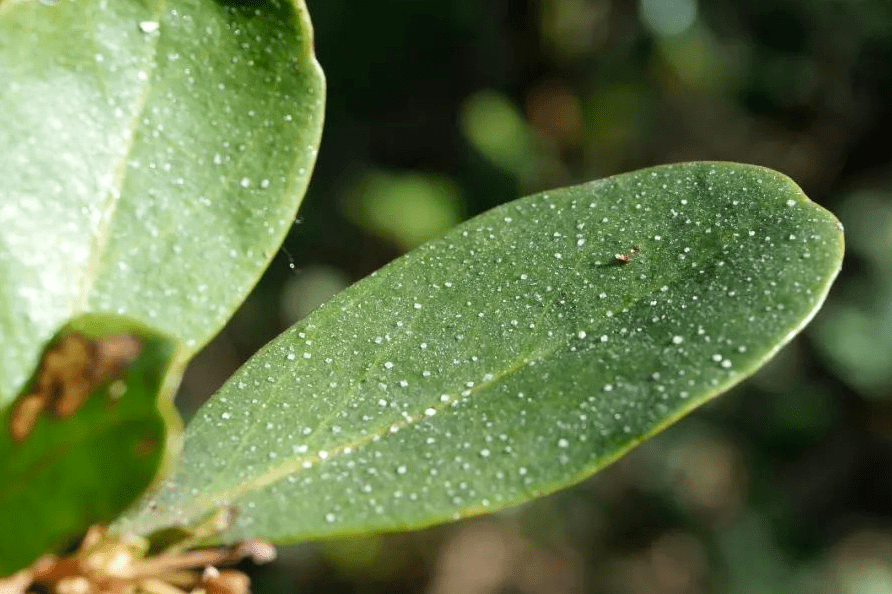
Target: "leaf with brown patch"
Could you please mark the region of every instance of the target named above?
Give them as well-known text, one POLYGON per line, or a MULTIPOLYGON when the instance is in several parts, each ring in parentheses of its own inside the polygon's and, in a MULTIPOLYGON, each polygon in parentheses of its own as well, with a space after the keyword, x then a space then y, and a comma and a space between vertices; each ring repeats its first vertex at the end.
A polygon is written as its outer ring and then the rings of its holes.
POLYGON ((132 319, 106 314, 85 314, 68 322, 45 346, 29 382, 20 390, 18 400, 0 413, 0 575, 12 574, 45 553, 62 552, 89 525, 111 521, 148 486, 169 455, 179 426, 171 402, 178 369, 170 371, 178 352, 176 341, 132 319))
POLYGON ((10 434, 15 442, 20 443, 28 436, 42 413, 47 412, 66 419, 73 415, 96 388, 108 381, 118 379, 129 364, 138 356, 142 349, 142 342, 137 335, 130 333, 118 333, 92 339, 82 332, 71 332, 60 337, 47 348, 35 376, 32 389, 23 395, 14 403, 10 419, 10 434))

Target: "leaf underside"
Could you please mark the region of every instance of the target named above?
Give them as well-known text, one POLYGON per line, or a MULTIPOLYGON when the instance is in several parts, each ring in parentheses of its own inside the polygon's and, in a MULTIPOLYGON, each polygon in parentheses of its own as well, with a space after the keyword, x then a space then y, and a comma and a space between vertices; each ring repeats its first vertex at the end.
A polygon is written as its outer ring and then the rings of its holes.
POLYGON ((489 511, 540 496, 581 480, 689 411, 751 374, 811 319, 839 268, 843 249, 841 228, 832 215, 809 201, 789 178, 765 168, 727 163, 694 163, 653 168, 528 197, 489 211, 389 265, 331 300, 263 349, 237 373, 200 412, 187 430, 183 456, 174 474, 115 527, 145 535, 169 526, 193 524, 219 507, 234 506, 239 515, 222 540, 258 536, 284 542, 327 536, 411 528, 489 511))

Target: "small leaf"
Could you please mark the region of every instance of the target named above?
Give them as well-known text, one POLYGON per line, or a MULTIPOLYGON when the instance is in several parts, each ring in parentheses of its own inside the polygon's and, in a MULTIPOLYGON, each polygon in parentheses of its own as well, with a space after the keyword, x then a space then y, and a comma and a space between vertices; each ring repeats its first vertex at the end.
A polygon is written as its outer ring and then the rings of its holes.
POLYGON ((699 405, 748 376, 804 326, 822 302, 842 260, 842 233, 835 217, 809 201, 789 178, 761 167, 721 163, 695 163, 654 168, 533 196, 491 210, 393 263, 334 298, 266 347, 242 368, 200 412, 186 433, 184 456, 174 475, 116 527, 145 534, 176 524, 192 524, 216 508, 236 506, 238 517, 223 539, 260 536, 284 542, 324 536, 410 528, 489 511, 542 495, 581 480, 699 405))
POLYGON ((314 162, 322 124, 325 85, 312 51, 312 32, 304 1, 219 2, 212 0, 85 0, 50 2, 6 0, 0 8, 0 196, 0 408, 14 398, 47 341, 65 321, 83 312, 117 312, 163 330, 186 344, 184 356, 190 356, 220 328, 257 281, 292 224, 314 162))
POLYGON ((112 520, 143 491, 155 475, 168 449, 170 426, 178 428, 168 394, 162 387, 175 351, 175 342, 120 317, 84 316, 68 325, 49 345, 28 388, 2 416, 0 435, 0 575, 5 575, 24 566, 40 554, 53 551, 93 523, 112 520))

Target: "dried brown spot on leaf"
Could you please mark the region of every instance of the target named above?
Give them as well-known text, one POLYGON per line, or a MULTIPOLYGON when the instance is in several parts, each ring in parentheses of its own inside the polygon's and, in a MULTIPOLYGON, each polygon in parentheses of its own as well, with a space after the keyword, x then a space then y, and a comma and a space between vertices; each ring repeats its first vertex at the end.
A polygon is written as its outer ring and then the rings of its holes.
POLYGON ((21 396, 13 406, 10 421, 10 432, 14 441, 21 442, 30 432, 36 422, 38 417, 43 410, 46 404, 46 400, 41 394, 35 393, 31 393, 21 396))
MULTIPOLYGON (((113 334, 93 339, 80 332, 71 332, 60 337, 47 348, 35 375, 31 390, 19 397, 12 407, 9 430, 14 441, 20 442, 28 436, 42 413, 48 413, 64 418, 72 416, 81 406, 93 391, 104 383, 118 379, 142 350, 142 341, 137 335, 128 333, 113 334)), ((113 392, 121 395, 121 389, 113 392)))

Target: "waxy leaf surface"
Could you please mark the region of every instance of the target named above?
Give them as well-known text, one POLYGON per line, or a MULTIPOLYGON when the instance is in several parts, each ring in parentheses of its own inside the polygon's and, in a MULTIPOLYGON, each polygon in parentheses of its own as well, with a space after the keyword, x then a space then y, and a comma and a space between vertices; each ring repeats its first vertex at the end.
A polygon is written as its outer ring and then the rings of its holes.
POLYGON ((13 572, 44 553, 57 552, 94 522, 110 522, 138 497, 155 476, 168 451, 172 409, 169 398, 160 398, 169 366, 175 355, 176 341, 121 318, 88 315, 72 322, 53 339, 24 394, 0 416, 0 577, 13 572), (22 406, 24 399, 37 400, 37 407, 22 406))
POLYGON ((809 201, 789 178, 765 168, 725 163, 694 163, 654 168, 531 196, 489 211, 389 265, 331 300, 263 349, 237 373, 199 413, 186 432, 183 459, 161 489, 116 525, 145 535, 168 526, 193 524, 217 508, 234 506, 238 517, 221 539, 260 536, 283 542, 334 535, 404 529, 486 512, 542 495, 581 480, 684 414, 748 376, 802 328, 822 302, 842 260, 842 232, 834 216, 809 201))
POLYGON ((0 5, 0 286, 0 407, 13 399, 36 363, 45 343, 66 321, 84 312, 111 312, 136 318, 184 342, 188 357, 221 327, 257 281, 291 225, 314 162, 322 124, 325 82, 313 55, 310 21, 302 0, 264 0, 246 3, 211 0, 4 0, 0 5))

